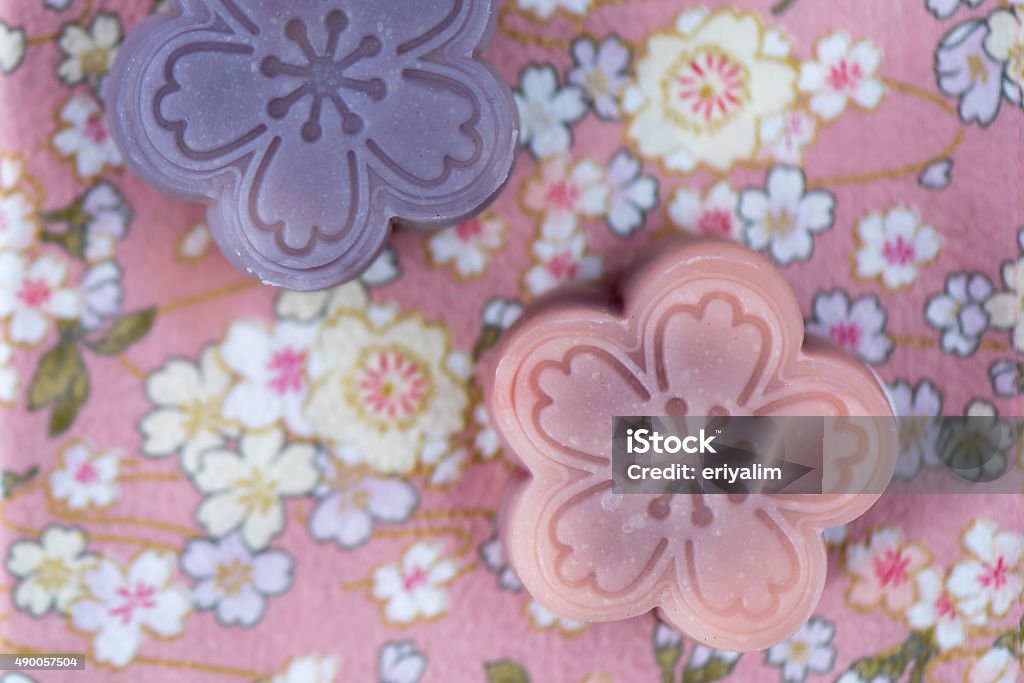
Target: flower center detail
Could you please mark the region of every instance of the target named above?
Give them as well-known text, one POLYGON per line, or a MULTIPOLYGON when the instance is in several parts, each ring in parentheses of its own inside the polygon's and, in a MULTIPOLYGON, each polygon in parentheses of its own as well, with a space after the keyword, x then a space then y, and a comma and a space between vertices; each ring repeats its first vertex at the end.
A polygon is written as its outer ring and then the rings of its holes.
POLYGON ((459 240, 464 243, 470 242, 482 235, 483 229, 482 224, 479 219, 474 218, 460 224, 454 229, 459 240))
POLYGON ((784 238, 792 232, 796 224, 796 216, 785 208, 781 208, 776 211, 770 209, 766 212, 765 219, 766 230, 772 235, 777 235, 784 238))
POLYGON ((251 566, 237 558, 228 562, 217 565, 215 575, 215 584, 228 596, 236 595, 241 592, 244 587, 251 583, 251 566))
POLYGON ((947 592, 944 591, 935 601, 934 605, 936 612, 939 617, 952 617, 954 614, 954 605, 952 600, 947 592))
POLYGON ((980 575, 978 580, 981 586, 997 590, 1003 587, 1007 583, 1008 579, 1009 567, 1001 555, 995 564, 987 563, 982 564, 984 572, 980 575))
POLYGON ((273 353, 271 358, 267 364, 267 370, 272 374, 268 384, 277 394, 282 396, 287 393, 301 391, 303 386, 303 370, 305 365, 306 351, 298 351, 288 347, 273 353))
POLYGON ((594 68, 585 75, 584 80, 586 87, 590 92, 598 94, 605 94, 609 92, 610 88, 609 80, 606 74, 600 68, 594 68))
POLYGON ((830 337, 840 346, 847 349, 856 349, 859 344, 861 333, 859 326, 855 323, 849 322, 837 322, 830 327, 829 332, 830 337))
POLYGON ((38 309, 45 305, 50 299, 52 295, 52 290, 46 281, 41 278, 25 278, 22 282, 21 286, 17 293, 17 298, 23 302, 28 308, 38 309))
POLYGON ((560 181, 553 184, 546 193, 545 198, 550 204, 556 208, 566 210, 573 210, 580 195, 580 189, 576 184, 566 181, 560 181))
POLYGON ((271 99, 266 110, 273 119, 283 119, 294 104, 309 95, 312 99, 307 121, 301 126, 301 136, 306 142, 313 143, 324 133, 320 121, 323 100, 329 99, 341 118, 341 128, 344 133, 352 135, 363 129, 363 118, 352 112, 341 95, 341 91, 353 91, 362 93, 374 101, 381 101, 386 95, 386 84, 381 78, 359 79, 346 76, 345 71, 357 62, 379 55, 382 49, 381 41, 376 36, 364 36, 354 48, 342 57, 336 58, 340 37, 349 24, 348 16, 340 10, 331 10, 324 19, 328 34, 324 54, 318 53, 310 42, 305 22, 295 17, 285 24, 285 36, 299 47, 307 61, 304 65, 291 64, 272 54, 261 62, 261 71, 267 78, 287 77, 299 79, 301 84, 285 96, 271 99))
POLYGON ((36 579, 42 589, 51 592, 57 591, 67 585, 72 577, 72 572, 61 560, 52 557, 48 557, 42 560, 36 571, 36 579))
POLYGON ((854 90, 859 84, 863 78, 864 74, 859 64, 846 59, 842 59, 830 68, 826 81, 831 89, 842 92, 848 92, 854 90))
POLYGON ((88 50, 81 55, 80 59, 82 71, 87 75, 95 77, 100 76, 106 73, 109 67, 109 56, 107 51, 101 47, 95 47, 88 50))
POLYGON ((983 84, 987 84, 988 80, 988 72, 984 62, 979 55, 973 54, 968 56, 967 61, 968 72, 972 81, 983 84))
POLYGON ((117 595, 124 600, 121 605, 109 611, 110 615, 121 617, 122 624, 126 625, 130 623, 136 609, 146 609, 156 607, 156 602, 152 599, 156 592, 156 587, 139 582, 132 591, 122 587, 117 589, 117 595))
POLYGON ((923 447, 924 442, 930 420, 926 417, 907 416, 899 418, 900 430, 900 438, 904 451, 913 448, 919 448, 923 447))
POLYGON ((367 510, 371 493, 361 486, 365 475, 357 468, 336 465, 325 474, 324 484, 328 490, 336 492, 336 499, 339 512, 343 513, 352 510, 367 510))
POLYGON ((271 481, 265 479, 260 472, 256 471, 251 478, 237 480, 236 485, 240 492, 238 498, 239 504, 248 511, 254 511, 264 513, 271 508, 275 501, 274 488, 271 481))
POLYGON ((749 99, 748 75, 743 66, 716 47, 703 47, 696 53, 684 54, 669 73, 675 76, 666 85, 667 91, 665 100, 670 103, 669 116, 685 128, 700 132, 713 132, 735 116, 749 99))
POLYGON ((787 656, 787 661, 792 664, 801 665, 806 664, 811 653, 809 646, 804 641, 793 641, 790 646, 787 656))
POLYGON ((97 145, 104 143, 108 137, 109 133, 103 118, 103 112, 96 112, 88 117, 85 123, 84 132, 85 136, 93 143, 97 145))
POLYGON ((89 462, 83 462, 77 469, 74 476, 74 479, 81 484, 91 484, 99 481, 99 472, 96 467, 89 462))
POLYGON ((907 572, 910 562, 910 557, 904 557, 899 550, 888 549, 883 553, 873 559, 873 567, 875 575, 882 587, 893 586, 898 586, 907 580, 907 572))
POLYGON ((545 267, 553 278, 558 281, 569 281, 574 279, 578 268, 578 264, 574 255, 571 251, 563 251, 553 256, 546 262, 545 267))
POLYGON ((406 591, 413 591, 427 582, 427 573, 422 567, 416 566, 408 573, 403 578, 403 586, 406 591))
POLYGON ((371 351, 360 365, 355 384, 357 404, 369 413, 369 417, 375 421, 389 424, 395 420, 408 420, 424 409, 431 386, 428 373, 421 362, 403 349, 390 348, 371 351))
POLYGON ((701 215, 697 225, 699 232, 706 235, 727 236, 732 233, 733 224, 733 220, 730 212, 724 209, 711 209, 706 211, 701 215))
POLYGON ((889 241, 885 242, 882 252, 883 257, 888 264, 904 266, 913 261, 915 252, 913 244, 904 240, 902 236, 898 236, 895 241, 889 241))

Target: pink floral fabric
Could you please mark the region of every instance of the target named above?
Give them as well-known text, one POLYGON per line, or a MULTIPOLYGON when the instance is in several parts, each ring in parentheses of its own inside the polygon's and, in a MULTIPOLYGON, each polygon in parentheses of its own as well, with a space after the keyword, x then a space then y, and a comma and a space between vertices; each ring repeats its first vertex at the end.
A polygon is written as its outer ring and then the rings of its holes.
MULTIPOLYGON (((850 527, 830 530, 829 579, 814 617, 791 639, 766 651, 739 655, 684 640, 650 614, 618 623, 586 624, 560 619, 523 592, 494 532, 495 509, 513 468, 490 428, 473 375, 476 361, 532 300, 562 285, 610 278, 647 244, 684 231, 740 241, 774 261, 798 293, 808 330, 827 336, 871 365, 890 386, 897 412, 922 419, 898 476, 943 465, 931 417, 938 415, 1020 416, 1024 342, 1024 161, 1024 6, 1015 1, 914 0, 898 3, 779 1, 696 4, 657 0, 509 0, 500 4, 494 41, 485 53, 512 86, 523 127, 515 173, 492 206, 478 218, 438 233, 395 232, 388 250, 355 282, 324 292, 298 294, 259 286, 233 270, 211 244, 201 208, 166 199, 126 170, 104 120, 101 84, 126 31, 165 3, 79 0, 29 0, 0 6, 0 438, 3 552, 0 652, 85 652, 85 673, 6 672, 0 681, 432 681, 1002 681, 1020 680, 1024 507, 1021 496, 887 496, 850 527)), ((1020 464, 1019 439, 1004 456, 1020 464)))

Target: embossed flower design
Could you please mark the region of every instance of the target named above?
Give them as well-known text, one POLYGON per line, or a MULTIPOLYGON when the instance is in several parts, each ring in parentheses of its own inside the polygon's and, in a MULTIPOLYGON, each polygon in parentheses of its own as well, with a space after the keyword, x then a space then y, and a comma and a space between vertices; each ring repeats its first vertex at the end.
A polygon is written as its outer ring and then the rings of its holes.
POLYGON ((476 53, 490 35, 491 3, 451 0, 427 3, 304 0, 286 4, 224 0, 183 0, 179 14, 153 16, 131 35, 120 52, 106 93, 118 141, 141 176, 167 193, 207 202, 210 228, 228 259, 265 281, 298 289, 319 289, 351 278, 370 265, 384 243, 392 218, 420 229, 455 224, 484 206, 508 177, 516 138, 515 112, 508 89, 476 53))
POLYGON ((757 256, 739 246, 721 242, 698 242, 667 248, 628 279, 620 312, 576 303, 550 304, 508 332, 481 374, 493 424, 528 473, 512 480, 503 511, 503 533, 512 563, 531 595, 563 618, 596 621, 623 619, 657 608, 664 620, 696 639, 729 650, 761 649, 782 641, 807 621, 824 586, 826 561, 822 530, 854 519, 872 504, 892 475, 896 452, 895 429, 884 393, 868 369, 837 350, 817 344, 803 347, 803 326, 797 302, 779 274, 757 256), (825 495, 682 495, 614 494, 611 479, 611 428, 613 415, 672 415, 764 415, 887 416, 870 422, 845 423, 851 438, 838 440, 832 457, 844 464, 824 476, 825 495))

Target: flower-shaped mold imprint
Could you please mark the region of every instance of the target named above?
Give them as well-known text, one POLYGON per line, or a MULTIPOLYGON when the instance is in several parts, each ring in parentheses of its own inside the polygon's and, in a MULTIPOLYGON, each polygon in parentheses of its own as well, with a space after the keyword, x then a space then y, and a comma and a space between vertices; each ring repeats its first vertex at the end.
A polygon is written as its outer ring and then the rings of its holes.
POLYGON ((892 477, 897 449, 895 422, 886 395, 871 371, 837 349, 804 341, 803 320, 792 290, 770 264, 740 246, 721 242, 693 242, 666 248, 628 275, 623 288, 623 308, 553 301, 521 319, 485 360, 480 372, 490 416, 511 454, 526 470, 511 482, 502 507, 501 527, 510 560, 525 586, 537 600, 564 618, 591 621, 617 620, 657 609, 665 620, 695 639, 721 649, 746 651, 768 647, 793 634, 810 616, 823 589, 827 564, 822 529, 852 520, 870 507, 892 477), (613 494, 611 473, 612 417, 618 415, 762 415, 829 416, 850 436, 833 441, 842 452, 828 454, 822 494, 613 494), (872 420, 843 420, 848 416, 871 416, 872 420), (842 463, 830 472, 827 461, 842 463))
POLYGON ((443 227, 470 217, 489 202, 510 174, 518 126, 514 104, 507 86, 477 53, 491 36, 495 16, 490 0, 293 0, 181 0, 178 12, 148 17, 129 35, 106 82, 105 94, 115 137, 132 166, 146 181, 170 195, 208 203, 208 223, 222 251, 234 264, 268 283, 299 289, 320 289, 352 278, 371 263, 386 240, 392 219, 416 228, 443 227))

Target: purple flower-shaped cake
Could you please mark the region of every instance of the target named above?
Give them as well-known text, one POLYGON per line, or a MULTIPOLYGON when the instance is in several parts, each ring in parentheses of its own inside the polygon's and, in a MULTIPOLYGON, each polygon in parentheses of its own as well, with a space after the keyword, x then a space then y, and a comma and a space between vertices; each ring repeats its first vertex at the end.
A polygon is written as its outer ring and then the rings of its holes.
POLYGON ((475 55, 492 33, 494 15, 490 0, 294 0, 181 0, 179 12, 148 17, 128 38, 106 83, 106 98, 116 138, 135 170, 151 184, 171 195, 208 203, 208 222, 221 249, 232 262, 266 282, 298 289, 320 289, 352 278, 371 263, 387 238, 392 219, 416 228, 440 227, 462 221, 485 206, 509 177, 518 127, 510 92, 491 67, 475 55))

